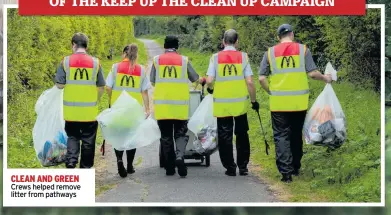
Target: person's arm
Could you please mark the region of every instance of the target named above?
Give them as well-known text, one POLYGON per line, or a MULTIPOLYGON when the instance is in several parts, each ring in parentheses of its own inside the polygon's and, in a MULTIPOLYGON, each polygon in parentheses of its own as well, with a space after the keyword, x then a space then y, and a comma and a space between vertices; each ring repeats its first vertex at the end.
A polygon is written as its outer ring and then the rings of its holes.
POLYGON ((214 65, 214 56, 216 55, 212 55, 212 57, 210 59, 209 67, 208 67, 206 83, 208 88, 211 89, 213 89, 213 85, 214 79, 216 75, 216 69, 214 65))
POLYGON ((147 91, 143 91, 141 92, 144 104, 146 117, 147 118, 149 117, 150 113, 149 98, 148 91, 146 90, 147 91))
POLYGON ((317 70, 313 71, 312 71, 308 73, 308 76, 313 79, 316 80, 318 80, 323 81, 327 83, 331 82, 329 78, 328 79, 328 75, 324 75, 322 74, 317 70))
POLYGON ((244 71, 244 75, 246 82, 248 90, 250 97, 252 103, 256 102, 256 91, 255 86, 253 82, 253 74, 250 63, 249 62, 247 54, 246 55, 246 59, 245 59, 247 63, 246 64, 243 71, 244 71))
POLYGON ((145 107, 146 116, 147 118, 150 114, 150 110, 149 97, 148 89, 151 88, 151 84, 147 76, 145 75, 141 84, 141 88, 142 92, 141 92, 143 100, 144 107, 145 107))
POLYGON ((58 89, 63 89, 65 87, 66 81, 66 73, 63 66, 63 62, 61 62, 57 69, 55 79, 55 83, 56 81, 55 85, 56 85, 58 89))
POLYGON ((197 85, 199 83, 201 78, 200 77, 196 72, 193 67, 190 61, 190 59, 187 64, 187 68, 188 78, 192 83, 196 83, 197 85))
POLYGON ((104 78, 103 73, 103 69, 101 65, 99 63, 99 68, 98 72, 96 85, 98 89, 98 102, 99 102, 102 96, 103 96, 105 84, 106 84, 104 78))
POLYGON ((270 94, 269 86, 267 78, 268 75, 269 77, 270 71, 270 65, 268 59, 268 52, 265 52, 265 53, 262 60, 260 64, 259 77, 259 82, 263 89, 269 94, 270 94))
POLYGON ((323 81, 326 83, 331 83, 332 80, 331 75, 325 75, 321 74, 313 59, 311 52, 307 47, 305 58, 305 66, 309 77, 315 80, 318 80, 323 81))
POLYGON ((106 92, 108 95, 108 99, 110 105, 110 103, 112 94, 112 90, 114 86, 114 79, 113 75, 114 75, 112 71, 108 74, 108 75, 106 79, 106 92))
POLYGON ((113 88, 106 86, 106 92, 108 95, 108 99, 110 104, 112 93, 112 89, 113 88))

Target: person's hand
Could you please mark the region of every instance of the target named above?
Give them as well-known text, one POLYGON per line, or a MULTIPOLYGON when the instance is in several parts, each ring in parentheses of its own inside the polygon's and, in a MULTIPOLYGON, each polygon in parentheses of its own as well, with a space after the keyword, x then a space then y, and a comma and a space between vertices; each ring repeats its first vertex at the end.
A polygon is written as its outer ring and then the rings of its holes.
POLYGON ((204 86, 206 83, 206 78, 204 77, 203 76, 200 80, 201 85, 204 86))
POLYGON ((260 111, 259 110, 260 107, 258 102, 256 101, 250 103, 252 104, 252 109, 256 111, 260 111))
POLYGON ((328 74, 324 75, 324 81, 327 83, 331 83, 332 82, 332 78, 331 74, 328 74))
POLYGON ((150 115, 150 110, 146 110, 145 115, 146 120, 150 115))
POLYGON ((213 92, 214 90, 209 88, 208 86, 207 91, 209 94, 213 94, 213 92))

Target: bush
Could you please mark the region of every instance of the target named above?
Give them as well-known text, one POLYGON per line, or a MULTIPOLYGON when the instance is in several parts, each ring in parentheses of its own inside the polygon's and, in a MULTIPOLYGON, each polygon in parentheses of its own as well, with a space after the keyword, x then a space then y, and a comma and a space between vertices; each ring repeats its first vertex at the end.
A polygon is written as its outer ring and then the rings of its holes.
MULTIPOLYGON (((18 9, 9 9, 8 18, 8 103, 8 167, 13 168, 17 167, 26 168, 39 168, 40 165, 36 158, 32 140, 32 129, 36 119, 34 109, 35 103, 41 93, 55 84, 53 80, 58 65, 64 56, 71 54, 71 39, 73 34, 77 32, 84 32, 89 38, 88 53, 101 59, 101 62, 105 72, 109 71, 113 62, 106 59, 112 49, 116 61, 121 53, 124 45, 133 42, 140 44, 134 38, 132 17, 127 16, 119 17, 110 16, 106 17, 43 17, 32 17, 18 16, 18 9)), ((139 63, 146 63, 146 53, 142 44, 139 49, 139 63)), ((103 96, 101 108, 107 107, 107 96, 103 96)))

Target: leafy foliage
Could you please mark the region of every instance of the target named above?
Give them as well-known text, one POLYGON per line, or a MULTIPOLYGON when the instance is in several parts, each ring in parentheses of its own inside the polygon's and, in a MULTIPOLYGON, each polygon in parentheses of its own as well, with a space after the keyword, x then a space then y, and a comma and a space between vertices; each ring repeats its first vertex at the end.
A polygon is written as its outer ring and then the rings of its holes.
MULTIPOLYGON (((143 45, 134 39, 132 17, 34 17, 19 17, 17 9, 9 9, 8 18, 8 116, 8 167, 13 168, 41 168, 34 151, 32 140, 32 131, 36 118, 34 110, 35 103, 42 92, 54 85, 53 79, 58 66, 63 56, 71 54, 71 39, 73 34, 77 32, 84 32, 89 38, 88 52, 92 55, 99 57, 105 73, 109 72, 114 61, 106 59, 112 48, 115 60, 121 60, 117 57, 121 54, 124 46, 132 42, 140 44, 139 62, 145 63, 147 56, 143 45)), ((101 111, 108 106, 107 95, 103 96, 100 106, 101 111)), ((99 135, 98 141, 102 140, 99 135)))
POLYGON ((325 17, 303 16, 296 16, 292 17, 286 16, 275 17, 259 16, 197 16, 141 17, 134 17, 135 36, 176 34, 180 37, 181 46, 202 52, 215 52, 219 49, 224 31, 229 28, 235 28, 239 34, 239 47, 248 53, 251 60, 256 64, 260 62, 266 50, 277 42, 276 30, 282 23, 289 23, 294 27, 296 39, 309 46, 315 60, 321 68, 329 61, 339 69, 341 78, 378 90, 380 89, 380 14, 378 9, 370 9, 365 17, 351 16, 325 17))

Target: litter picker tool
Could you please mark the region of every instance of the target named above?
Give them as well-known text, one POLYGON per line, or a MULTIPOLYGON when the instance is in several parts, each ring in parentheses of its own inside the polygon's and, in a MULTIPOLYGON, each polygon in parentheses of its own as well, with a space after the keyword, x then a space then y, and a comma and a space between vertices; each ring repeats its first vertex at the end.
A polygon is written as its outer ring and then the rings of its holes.
POLYGON ((260 115, 259 110, 255 111, 257 112, 260 123, 261 130, 263 134, 264 138, 264 141, 266 149, 266 154, 269 155, 269 151, 268 153, 270 146, 269 148, 269 144, 267 142, 266 136, 263 128, 261 119, 260 115))

